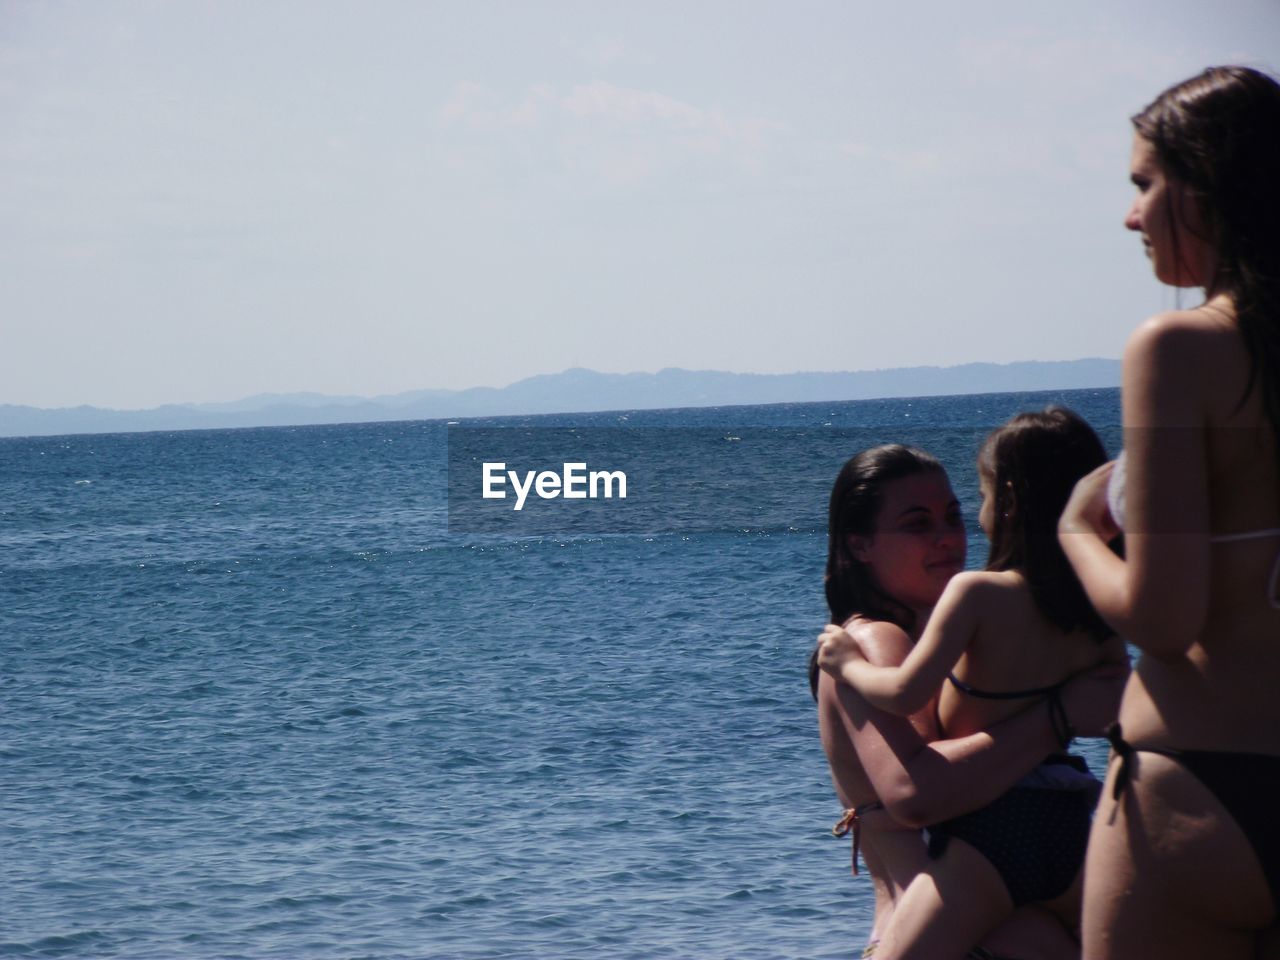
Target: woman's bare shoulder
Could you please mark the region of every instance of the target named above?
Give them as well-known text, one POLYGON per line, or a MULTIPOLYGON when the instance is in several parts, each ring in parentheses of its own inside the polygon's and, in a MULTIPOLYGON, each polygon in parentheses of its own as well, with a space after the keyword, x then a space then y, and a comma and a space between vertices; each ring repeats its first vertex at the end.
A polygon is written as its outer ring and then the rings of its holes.
MULTIPOLYGON (((1236 406, 1239 399, 1238 385, 1248 373, 1248 354, 1232 311, 1209 304, 1195 309, 1170 311, 1153 316, 1138 327, 1130 337, 1124 352, 1125 386, 1133 396, 1148 396, 1159 408, 1161 426, 1178 425, 1184 418, 1189 426, 1207 416, 1211 420, 1236 406)), ((1130 424, 1135 427, 1147 425, 1145 421, 1130 424)))
POLYGON ((1204 359, 1202 352, 1206 347, 1228 348, 1241 343, 1233 311, 1211 304, 1191 309, 1167 311, 1152 316, 1139 325, 1130 336, 1125 349, 1125 360, 1139 360, 1155 356, 1171 359, 1182 357, 1192 361, 1204 359))
POLYGON ((855 617, 844 625, 845 630, 856 640, 864 656, 872 664, 894 666, 900 664, 912 649, 913 641, 906 631, 896 624, 886 621, 855 617))

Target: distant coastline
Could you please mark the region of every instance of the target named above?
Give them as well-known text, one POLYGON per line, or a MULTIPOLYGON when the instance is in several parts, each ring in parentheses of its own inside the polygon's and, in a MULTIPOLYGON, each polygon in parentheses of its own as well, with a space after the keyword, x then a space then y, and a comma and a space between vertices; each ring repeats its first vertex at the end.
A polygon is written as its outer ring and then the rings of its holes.
POLYGON ((318 394, 265 394, 227 404, 171 404, 144 410, 116 410, 86 406, 52 409, 0 404, 0 437, 305 425, 431 419, 854 400, 884 398, 1119 387, 1120 360, 1094 358, 1069 361, 1027 361, 1004 364, 972 363, 947 367, 917 367, 833 373, 750 374, 670 368, 654 373, 612 374, 578 368, 524 379, 503 388, 480 387, 463 390, 423 390, 370 398, 329 396, 318 394))

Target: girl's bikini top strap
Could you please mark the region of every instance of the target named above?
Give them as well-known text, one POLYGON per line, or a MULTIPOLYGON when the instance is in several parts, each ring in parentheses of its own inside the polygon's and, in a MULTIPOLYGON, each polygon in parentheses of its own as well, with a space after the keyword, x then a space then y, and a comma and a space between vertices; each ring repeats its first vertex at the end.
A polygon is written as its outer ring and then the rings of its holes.
POLYGON ((961 692, 977 698, 996 700, 1007 700, 1047 696, 1055 693, 1062 687, 1062 683, 1024 690, 995 692, 978 689, 959 679, 952 671, 947 677, 955 688, 961 692))

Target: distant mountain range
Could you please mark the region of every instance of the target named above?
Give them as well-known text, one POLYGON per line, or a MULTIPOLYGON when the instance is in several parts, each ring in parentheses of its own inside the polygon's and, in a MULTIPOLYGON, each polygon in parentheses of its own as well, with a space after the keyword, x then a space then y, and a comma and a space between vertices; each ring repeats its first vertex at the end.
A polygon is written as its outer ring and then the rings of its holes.
POLYGON ((918 367, 838 373, 748 374, 668 368, 655 373, 609 374, 576 367, 557 374, 532 376, 502 388, 477 387, 464 390, 423 390, 370 398, 309 393, 259 395, 228 403, 167 405, 145 410, 116 410, 86 406, 52 409, 0 404, 0 436, 20 436, 322 424, 582 412, 853 400, 860 399, 1116 387, 1120 380, 1120 361, 1108 359, 1084 359, 1072 361, 973 363, 947 367, 918 367))

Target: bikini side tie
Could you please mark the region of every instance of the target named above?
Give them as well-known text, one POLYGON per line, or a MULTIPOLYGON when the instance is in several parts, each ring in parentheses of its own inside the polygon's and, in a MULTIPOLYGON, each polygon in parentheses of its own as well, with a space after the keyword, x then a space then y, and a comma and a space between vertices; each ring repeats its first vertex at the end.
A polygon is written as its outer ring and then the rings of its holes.
POLYGON ((832 834, 837 837, 843 837, 851 832, 853 836, 852 847, 852 872, 855 876, 859 874, 858 863, 858 856, 860 844, 861 819, 864 814, 883 808, 880 801, 873 801, 862 805, 846 809, 842 817, 832 828, 832 834))
POLYGON ((1120 759, 1120 764, 1113 786, 1113 800, 1118 801, 1128 784, 1130 777, 1130 761, 1135 750, 1128 742, 1123 739, 1119 721, 1110 724, 1105 731, 1105 735, 1113 750, 1120 759))

